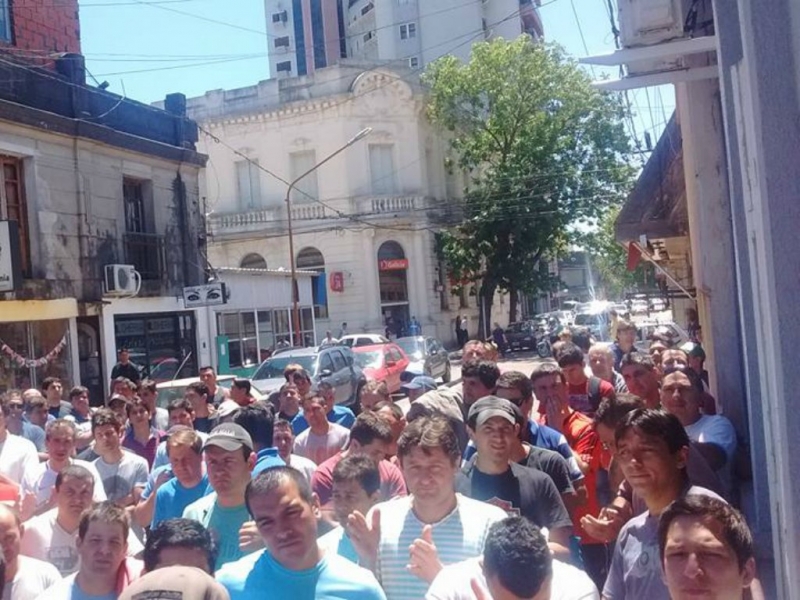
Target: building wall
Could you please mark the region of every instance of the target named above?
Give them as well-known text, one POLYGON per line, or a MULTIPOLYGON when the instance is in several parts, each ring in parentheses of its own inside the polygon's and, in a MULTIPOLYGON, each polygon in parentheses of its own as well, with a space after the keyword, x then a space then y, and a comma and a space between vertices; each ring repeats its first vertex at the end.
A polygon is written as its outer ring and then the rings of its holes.
POLYGON ((10 2, 12 13, 13 39, 11 45, 21 49, 42 51, 80 53, 80 29, 78 11, 78 0, 59 0, 55 2, 43 0, 27 0, 23 2, 10 2))

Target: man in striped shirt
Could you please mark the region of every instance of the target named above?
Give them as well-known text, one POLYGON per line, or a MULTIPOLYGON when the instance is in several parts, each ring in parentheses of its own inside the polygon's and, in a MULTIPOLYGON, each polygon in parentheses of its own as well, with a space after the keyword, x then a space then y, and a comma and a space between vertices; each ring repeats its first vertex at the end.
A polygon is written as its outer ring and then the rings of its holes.
POLYGON ((348 531, 363 565, 371 567, 382 584, 388 600, 418 600, 424 597, 429 585, 443 567, 481 554, 489 527, 507 516, 500 508, 456 494, 454 490, 455 478, 459 471, 460 453, 457 437, 446 419, 439 417, 422 417, 409 424, 398 441, 398 454, 410 496, 378 504, 365 516, 356 511, 348 519, 348 531))

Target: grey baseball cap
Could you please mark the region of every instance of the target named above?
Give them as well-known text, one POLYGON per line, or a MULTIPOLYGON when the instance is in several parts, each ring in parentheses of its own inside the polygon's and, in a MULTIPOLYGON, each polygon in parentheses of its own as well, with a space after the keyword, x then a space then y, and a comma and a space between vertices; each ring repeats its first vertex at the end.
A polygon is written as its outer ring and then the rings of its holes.
POLYGON ((501 417, 513 424, 519 423, 523 420, 521 411, 511 401, 494 396, 487 396, 480 399, 471 405, 468 415, 468 424, 474 428, 482 425, 489 419, 495 417, 501 417))
POLYGON ((236 451, 243 447, 253 450, 253 444, 252 439, 248 432, 238 424, 232 423, 224 423, 219 425, 212 430, 203 447, 204 450, 211 446, 215 446, 227 451, 236 451))

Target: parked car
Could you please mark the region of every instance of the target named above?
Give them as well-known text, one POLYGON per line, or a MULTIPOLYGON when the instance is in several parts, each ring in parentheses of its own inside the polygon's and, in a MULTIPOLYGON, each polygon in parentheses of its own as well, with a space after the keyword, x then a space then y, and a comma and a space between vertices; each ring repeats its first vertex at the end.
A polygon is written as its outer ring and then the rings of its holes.
POLYGON ((631 314, 645 314, 649 312, 649 305, 647 299, 635 299, 631 301, 631 308, 630 310, 631 314))
POLYGON ((357 401, 359 389, 366 380, 360 367, 355 363, 352 351, 348 347, 338 346, 332 346, 324 348, 302 348, 290 350, 269 358, 261 364, 252 376, 252 383, 262 394, 268 395, 277 390, 285 383, 283 372, 288 364, 299 364, 310 373, 313 385, 325 381, 330 383, 336 388, 335 399, 337 404, 354 405, 357 401))
POLYGON ((650 307, 652 311, 659 312, 666 310, 667 306, 667 303, 665 299, 661 297, 650 298, 650 307))
POLYGON ((510 323, 505 330, 505 336, 509 350, 535 349, 537 345, 537 331, 538 327, 534 321, 518 322, 510 323))
POLYGON ((358 346, 353 348, 354 361, 362 370, 366 378, 385 382, 390 393, 398 393, 402 384, 401 376, 411 362, 399 346, 393 343, 385 343, 368 346, 358 346))
MULTIPOLYGON (((157 384, 157 406, 167 408, 168 404, 173 400, 183 398, 187 387, 192 383, 199 382, 199 377, 191 377, 162 382, 157 384)), ((235 377, 233 375, 217 375, 217 381, 218 385, 229 390, 235 377)), ((257 400, 261 400, 266 397, 253 387, 250 394, 257 400)))
POLYGON ((367 346, 386 343, 390 341, 384 336, 380 334, 350 334, 342 337, 339 341, 340 345, 346 346, 351 348, 361 346, 367 346))
POLYGON ((670 321, 663 322, 647 322, 637 324, 637 340, 634 344, 637 349, 647 353, 654 334, 658 333, 659 335, 671 338, 674 346, 679 346, 690 340, 689 336, 685 329, 677 323, 670 321))
POLYGON ((416 336, 397 338, 396 343, 405 353, 411 361, 405 371, 414 375, 426 375, 434 378, 441 377, 444 383, 448 383, 451 379, 451 369, 449 354, 440 341, 434 337, 416 336))
POLYGON ((606 309, 598 312, 588 312, 577 314, 574 323, 575 327, 584 327, 589 329, 593 337, 598 341, 610 341, 609 336, 610 314, 606 309))

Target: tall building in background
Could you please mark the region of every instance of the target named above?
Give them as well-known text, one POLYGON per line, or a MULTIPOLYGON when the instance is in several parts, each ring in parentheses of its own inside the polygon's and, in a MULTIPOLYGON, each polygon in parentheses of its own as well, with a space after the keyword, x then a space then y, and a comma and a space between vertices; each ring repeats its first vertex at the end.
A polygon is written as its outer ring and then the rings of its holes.
POLYGON ((348 0, 265 0, 268 41, 268 50, 271 77, 286 77, 307 75, 317 70, 337 63, 340 58, 346 57, 344 5, 348 0))
POLYGON ((543 28, 535 0, 370 0, 265 0, 271 75, 277 77, 305 75, 330 65, 345 57, 371 61, 390 61, 396 65, 421 70, 425 65, 446 54, 452 54, 464 60, 468 60, 472 44, 480 40, 498 37, 513 39, 523 33, 537 39, 543 36, 543 28))

